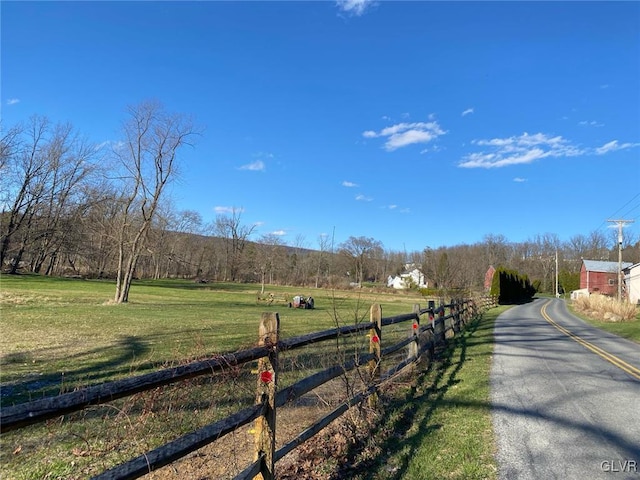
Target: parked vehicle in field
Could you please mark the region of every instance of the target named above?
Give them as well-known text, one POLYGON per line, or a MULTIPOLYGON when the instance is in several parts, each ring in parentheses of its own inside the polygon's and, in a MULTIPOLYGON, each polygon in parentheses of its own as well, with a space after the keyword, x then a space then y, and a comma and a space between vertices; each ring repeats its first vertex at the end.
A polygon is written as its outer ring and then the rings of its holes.
POLYGON ((312 296, 306 297, 298 295, 293 297, 293 301, 289 303, 289 308, 293 308, 314 309, 314 300, 312 296))

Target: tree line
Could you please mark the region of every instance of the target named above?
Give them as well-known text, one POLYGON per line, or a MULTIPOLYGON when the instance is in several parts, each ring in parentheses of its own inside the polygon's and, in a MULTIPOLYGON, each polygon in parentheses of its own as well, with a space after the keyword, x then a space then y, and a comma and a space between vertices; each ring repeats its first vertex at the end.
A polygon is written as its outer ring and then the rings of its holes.
MULTIPOLYGON (((191 278, 197 281, 255 282, 261 285, 278 284, 322 287, 376 285, 385 286, 388 278, 403 272, 408 264, 420 266, 431 287, 441 292, 458 289, 483 290, 484 274, 490 266, 512 269, 527 275, 536 291, 553 292, 555 285, 555 260, 557 251, 561 289, 567 291, 578 288, 581 259, 617 260, 616 232, 579 234, 562 243, 556 234, 540 234, 525 242, 511 243, 503 235, 488 235, 475 244, 437 247, 414 252, 387 250, 381 242, 369 237, 353 236, 336 246, 328 236, 320 236, 312 243, 300 236, 290 245, 272 233, 256 237, 255 226, 244 224, 240 208, 219 216, 206 224, 198 212, 177 210, 167 197, 166 188, 177 176, 180 152, 193 144, 200 134, 191 119, 184 115, 167 112, 159 102, 147 101, 128 108, 119 141, 99 146, 86 139, 70 124, 54 124, 46 117, 35 115, 25 122, 1 130, 0 141, 0 266, 5 273, 29 272, 55 276, 66 275, 115 279, 114 302, 127 302, 133 278, 191 278)), ((625 261, 640 263, 640 242, 627 235, 623 255, 625 261)))

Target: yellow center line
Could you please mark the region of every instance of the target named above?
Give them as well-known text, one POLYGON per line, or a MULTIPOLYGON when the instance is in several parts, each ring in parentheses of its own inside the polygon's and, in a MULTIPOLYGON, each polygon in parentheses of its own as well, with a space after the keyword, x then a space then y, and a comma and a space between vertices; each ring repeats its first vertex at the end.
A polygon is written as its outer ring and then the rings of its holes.
POLYGON ((634 366, 613 355, 576 335, 556 322, 547 314, 546 309, 551 302, 549 300, 541 309, 541 313, 548 323, 549 323, 561 332, 565 334, 578 343, 624 371, 636 379, 640 381, 640 370, 634 366))

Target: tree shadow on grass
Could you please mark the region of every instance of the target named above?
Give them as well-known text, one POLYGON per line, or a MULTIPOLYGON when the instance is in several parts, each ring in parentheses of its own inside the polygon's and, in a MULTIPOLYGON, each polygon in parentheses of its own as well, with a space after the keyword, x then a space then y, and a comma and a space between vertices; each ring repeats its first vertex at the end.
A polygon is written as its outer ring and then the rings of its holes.
MULTIPOLYGON (((131 373, 135 359, 143 357, 149 350, 149 341, 133 336, 124 336, 113 344, 66 356, 59 362, 64 362, 63 368, 54 373, 30 373, 18 372, 10 374, 3 373, 0 394, 2 407, 50 396, 54 396, 79 387, 99 383, 104 379, 117 377, 131 373), (74 368, 78 363, 83 364, 78 368, 74 368), (91 361, 92 356, 99 360, 91 361)), ((6 365, 18 363, 28 364, 35 355, 54 354, 48 350, 56 350, 48 348, 43 350, 24 352, 15 352, 2 357, 2 364, 6 365)))

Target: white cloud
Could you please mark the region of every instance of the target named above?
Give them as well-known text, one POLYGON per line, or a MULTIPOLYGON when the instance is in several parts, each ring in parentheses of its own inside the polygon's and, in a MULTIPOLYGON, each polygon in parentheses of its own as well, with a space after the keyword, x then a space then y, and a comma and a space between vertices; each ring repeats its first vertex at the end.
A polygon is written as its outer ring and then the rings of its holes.
POLYGON ((16 98, 11 98, 7 100, 6 104, 10 106, 10 105, 14 105, 19 103, 20 101, 20 99, 16 98))
POLYGON ((351 16, 361 16, 371 7, 377 3, 373 0, 337 0, 336 5, 340 11, 340 12, 345 13, 351 16))
POLYGON ((387 127, 378 132, 370 130, 363 132, 363 136, 367 138, 388 137, 383 147, 388 151, 392 151, 410 145, 420 143, 427 143, 446 133, 435 120, 430 122, 425 122, 401 123, 387 127))
POLYGON ((461 113, 461 116, 465 116, 469 114, 473 114, 474 113, 474 109, 473 108, 469 108, 465 110, 461 113))
POLYGON ((287 232, 285 230, 277 230, 270 233, 273 235, 279 236, 283 236, 287 235, 287 232))
POLYGON ((614 151, 626 149, 635 147, 640 146, 640 143, 627 143, 619 144, 617 139, 609 142, 602 146, 595 149, 595 153, 599 155, 605 154, 614 151))
POLYGON ((220 214, 226 214, 241 213, 245 210, 244 209, 235 207, 223 206, 215 206, 213 209, 215 213, 220 214))
POLYGON ((486 140, 473 140, 473 144, 485 147, 490 147, 491 152, 475 152, 464 157, 459 166, 465 168, 497 168, 519 164, 528 164, 540 159, 550 157, 569 157, 588 153, 588 150, 572 144, 561 136, 551 136, 541 133, 531 135, 525 133, 517 137, 497 138, 486 140))
POLYGON ((342 186, 350 188, 353 187, 357 187, 358 185, 358 184, 348 181, 343 181, 342 184, 342 186))
POLYGON ((358 201, 364 201, 371 202, 373 199, 374 198, 368 197, 362 194, 359 194, 354 198, 358 201))
POLYGON ((108 141, 104 141, 95 145, 95 150, 98 151, 106 148, 111 145, 112 142, 107 140, 108 141))
POLYGON ((265 171, 266 167, 263 161, 261 160, 257 160, 255 161, 244 165, 239 167, 240 170, 257 171, 265 171))
POLYGON ((436 138, 432 132, 421 130, 412 129, 404 132, 396 133, 390 136, 384 147, 389 151, 392 151, 402 147, 417 143, 427 143, 435 138, 436 138))
POLYGON ((122 151, 126 146, 125 142, 121 141, 106 140, 102 142, 95 145, 95 151, 105 150, 110 148, 114 151, 122 151))
POLYGON ((429 146, 420 151, 420 154, 426 154, 432 152, 437 152, 442 150, 442 148, 438 145, 433 145, 429 146))
POLYGON ((512 180, 517 183, 522 183, 527 181, 527 179, 519 177, 516 177, 512 180))
POLYGON ((531 163, 536 160, 548 156, 542 149, 533 149, 524 152, 503 157, 491 154, 487 155, 481 154, 472 154, 468 156, 466 161, 460 163, 459 167, 470 168, 496 168, 518 164, 526 164, 531 163))
POLYGON ((601 127, 605 125, 596 121, 581 121, 580 120, 579 125, 584 126, 601 127))
POLYGON ((386 205, 379 207, 382 209, 392 211, 403 214, 411 213, 409 208, 400 208, 400 206, 396 204, 388 204, 390 205, 386 205))

